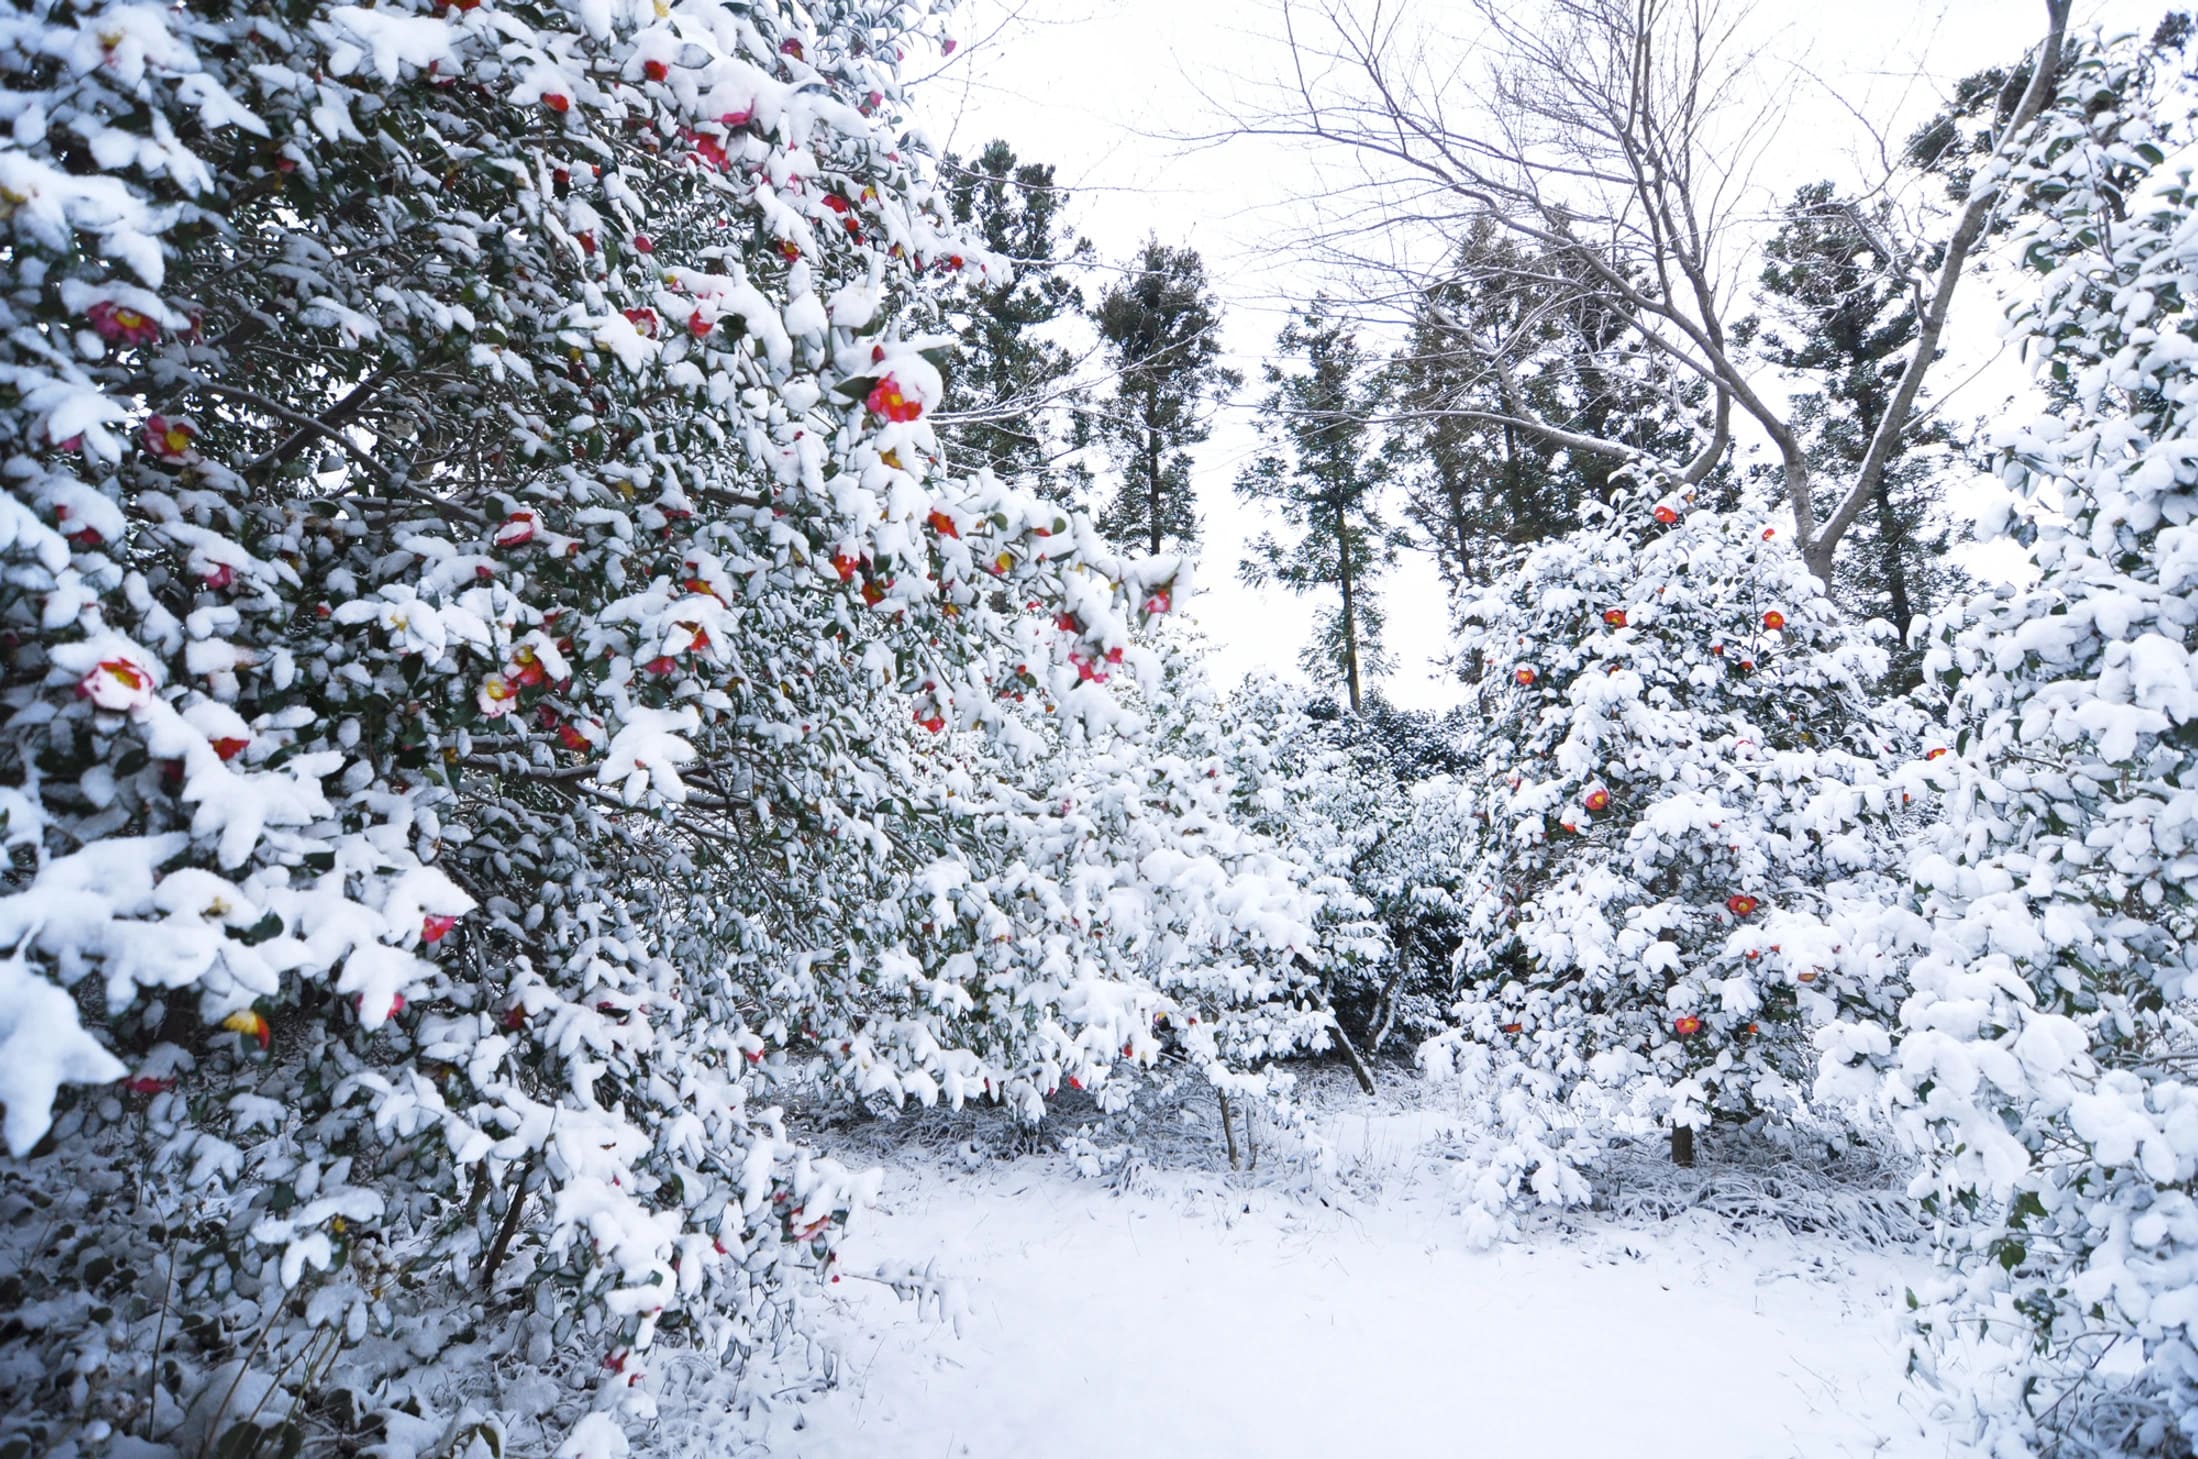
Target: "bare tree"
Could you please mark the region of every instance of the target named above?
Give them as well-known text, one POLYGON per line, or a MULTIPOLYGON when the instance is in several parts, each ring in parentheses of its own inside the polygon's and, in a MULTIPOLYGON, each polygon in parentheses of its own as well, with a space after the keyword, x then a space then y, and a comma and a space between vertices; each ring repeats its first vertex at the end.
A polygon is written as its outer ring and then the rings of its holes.
MULTIPOLYGON (((1852 479, 1821 512, 1808 451, 1781 392, 1768 388, 1734 334, 1732 319, 1751 220, 1741 214, 1752 165, 1775 121, 1773 102, 1748 100, 1755 55, 1745 45, 1746 4, 1737 0, 1471 0, 1478 66, 1440 67, 1409 27, 1401 0, 1280 0, 1293 68, 1284 102, 1261 115, 1233 117, 1231 133, 1327 144, 1356 160, 1362 179, 1345 193, 1354 220, 1323 236, 1335 248, 1379 230, 1421 230, 1451 240, 1478 222, 1520 242, 1504 284, 1549 300, 1549 319, 1560 324, 1582 292, 1625 325, 1622 339, 1599 345, 1609 368, 1701 383, 1688 394, 1698 447, 1680 473, 1689 483, 1702 480, 1730 446, 1734 410, 1756 423, 1778 454, 1802 554, 1815 575, 1828 582, 1839 542, 1877 494, 1879 479, 1916 422, 1919 393, 1936 354, 1961 277, 2000 197, 2002 162, 2052 95, 2072 0, 2044 0, 2047 26, 2020 97, 1998 130, 1991 160, 1976 168, 1942 245, 1909 256, 1917 339, 1852 479)), ((1547 348, 1546 330, 1492 331, 1459 313, 1451 346, 1474 357, 1488 387, 1447 408, 1466 417, 1522 431, 1565 451, 1631 459, 1639 450, 1538 410, 1517 380, 1521 347, 1547 348)))

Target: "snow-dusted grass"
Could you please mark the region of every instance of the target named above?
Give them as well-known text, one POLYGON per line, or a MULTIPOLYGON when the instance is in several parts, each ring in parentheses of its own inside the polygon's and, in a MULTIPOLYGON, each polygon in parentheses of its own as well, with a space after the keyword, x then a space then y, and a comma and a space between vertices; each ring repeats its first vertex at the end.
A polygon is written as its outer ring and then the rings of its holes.
POLYGON ((1385 1093, 1378 1102, 1329 1101, 1314 1122, 1336 1151, 1335 1176, 1310 1183, 1270 1164, 1261 1176, 1228 1175, 1206 1131, 1175 1109, 1153 1163, 1111 1164, 1105 1179, 1081 1173, 1110 1163, 1070 1136, 1067 1153, 995 1154, 965 1128, 921 1128, 911 1151, 946 1133, 945 1151, 888 1161, 881 1212, 857 1229, 847 1249, 850 1273, 927 1268, 945 1283, 944 1301, 911 1305, 877 1282, 845 1281, 843 1386, 805 1409, 780 1414, 768 1452, 817 1459, 1118 1455, 1325 1459, 1380 1453, 1504 1456, 1954 1456, 1965 1450, 1922 1420, 1904 1380, 1896 1314, 1925 1257, 1910 1245, 1881 1245, 1866 1201, 1857 1233, 1807 1232, 1744 1210, 1753 1197, 1839 1214, 1821 1175, 1718 1169, 1672 1179, 1644 1164, 1618 1179, 1635 1204, 1535 1226, 1523 1241, 1475 1252, 1464 1243, 1444 1157, 1460 1134, 1457 1115, 1385 1093))

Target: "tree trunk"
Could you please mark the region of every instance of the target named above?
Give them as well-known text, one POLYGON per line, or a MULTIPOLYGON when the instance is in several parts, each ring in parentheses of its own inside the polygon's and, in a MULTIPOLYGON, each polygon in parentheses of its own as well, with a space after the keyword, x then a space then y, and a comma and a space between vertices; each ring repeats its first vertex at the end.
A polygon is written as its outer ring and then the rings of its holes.
POLYGON ((1157 430, 1148 423, 1146 430, 1146 470, 1148 499, 1150 550, 1152 555, 1157 556, 1161 554, 1163 537, 1162 524, 1161 452, 1157 430))
POLYGON ((1905 645, 1913 614, 1906 569, 1904 534, 1894 512, 1887 473, 1880 476, 1877 486, 1876 502, 1883 570, 1885 575, 1890 619, 1905 645))
POLYGON ((1680 1167, 1692 1167, 1695 1162, 1695 1150, 1694 1131, 1691 1126, 1675 1125, 1672 1130, 1670 1139, 1671 1157, 1673 1164, 1680 1167))
POLYGON ((1346 681, 1349 705, 1354 716, 1361 712, 1361 696, 1355 615, 1354 590, 1344 512, 1339 506, 1336 511, 1336 525, 1339 560, 1346 681))
POLYGON ((1225 1092, 1216 1090, 1220 1110, 1230 1167, 1233 1171, 1240 1168, 1240 1157, 1233 1124, 1231 1104, 1225 1092))

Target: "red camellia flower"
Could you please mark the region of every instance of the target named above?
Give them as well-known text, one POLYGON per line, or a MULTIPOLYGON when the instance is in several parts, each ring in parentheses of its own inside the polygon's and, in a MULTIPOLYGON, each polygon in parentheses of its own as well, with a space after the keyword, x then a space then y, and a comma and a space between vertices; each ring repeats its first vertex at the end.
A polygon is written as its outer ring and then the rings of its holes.
POLYGON ((778 250, 783 259, 790 263, 800 261, 802 254, 799 245, 789 238, 780 242, 778 246, 778 250))
POLYGON ((1149 615, 1167 614, 1171 608, 1171 596, 1169 590, 1161 588, 1148 597, 1144 606, 1145 613, 1149 615))
POLYGON ((652 81, 661 81, 666 79, 668 75, 668 67, 663 61, 651 59, 644 62, 643 71, 645 78, 652 81))
POLYGON ((1670 505, 1658 504, 1652 514, 1655 521, 1662 525, 1670 525, 1678 521, 1678 514, 1670 505))
POLYGON ((536 534, 538 519, 533 512, 523 510, 509 514, 492 539, 495 546, 507 549, 519 547, 532 540, 536 534))
POLYGON ((567 722, 560 726, 558 732, 559 741, 567 750, 581 752, 590 748, 590 741, 574 724, 567 722))
POLYGON ((1674 1019, 1673 1026, 1675 1033, 1682 1037, 1689 1037, 1699 1032, 1702 1026, 1700 1018, 1690 1015, 1683 1015, 1674 1019))
POLYGON ((715 326, 701 311, 698 310, 691 314, 687 324, 688 331, 698 339, 707 337, 713 330, 715 326))
POLYGON ((151 342, 159 337, 160 327, 150 317, 134 309, 103 300, 90 306, 86 316, 94 331, 110 342, 134 345, 151 342))
POLYGON ((1775 529, 1766 526, 1761 535, 1762 540, 1772 540, 1775 535, 1775 529))
POLYGON ((182 459, 191 452, 195 438, 195 429, 187 424, 158 415, 148 418, 143 431, 143 439, 147 448, 165 459, 182 459))
POLYGON ((1588 793, 1583 799, 1583 807, 1591 812, 1598 813, 1608 808, 1611 799, 1607 789, 1597 788, 1588 793))
POLYGON ((914 722, 932 733, 938 733, 943 730, 945 722, 942 716, 935 711, 928 715, 920 708, 914 711, 914 722))
POLYGON ((1758 900, 1752 896, 1742 893, 1735 893, 1727 899, 1726 907, 1736 917, 1748 917, 1760 906, 1758 900))
POLYGON ((646 234, 636 234, 633 240, 633 246, 637 252, 646 255, 653 254, 654 249, 653 240, 646 234))
POLYGON ((875 606, 885 598, 885 588, 874 581, 866 581, 861 591, 861 596, 866 605, 875 606))
POLYGON ((1612 628, 1622 628, 1627 626, 1628 618, 1625 610, 1616 608, 1605 610, 1602 616, 1603 623, 1612 628))
MULTIPOLYGON (((393 1017, 405 1007, 405 1000, 402 993, 392 995, 388 1006, 383 1015, 385 1019, 393 1017)), ((354 996, 354 1009, 363 1016, 364 994, 354 996)))
POLYGON ((165 1092, 175 1085, 175 1079, 140 1075, 125 1081, 123 1087, 130 1093, 148 1096, 165 1092))
POLYGON ((561 93, 552 92, 544 95, 542 99, 545 106, 554 112, 561 114, 568 112, 570 107, 570 99, 561 93))
POLYGON ((102 661, 79 682, 76 691, 78 697, 88 699, 99 709, 128 711, 139 707, 151 699, 152 678, 144 669, 128 659, 119 658, 102 661))
POLYGON ((1501 1028, 1502 1032, 1508 1034, 1516 1034, 1522 1031, 1523 1024, 1516 1022, 1504 1024, 1501 1028))
POLYGON ((653 310, 646 308, 636 308, 623 311, 623 315, 642 335, 652 338, 656 337, 658 332, 658 318, 653 310))
POLYGON ((1949 751, 1945 746, 1931 748, 1924 757, 1926 761, 1933 761, 1946 755, 1949 751))
POLYGON ((1537 672, 1533 667, 1523 665, 1515 669, 1513 677, 1516 683, 1521 686, 1530 686, 1536 682, 1537 672))
POLYGON ((919 418, 923 408, 921 403, 906 397, 894 376, 888 374, 876 384, 867 397, 866 404, 870 411, 884 419, 896 423, 911 422, 919 418))
POLYGON ((271 1041, 271 1029, 266 1019, 255 1010, 243 1010, 230 1015, 223 1020, 221 1026, 226 1030, 242 1034, 255 1039, 263 1052, 268 1049, 271 1041))
POLYGON ((228 589, 234 584, 235 576, 233 568, 225 563, 216 565, 203 575, 202 582, 207 588, 219 591, 228 589))
POLYGON ((1784 628, 1786 621, 1783 614, 1779 611, 1774 609, 1764 613, 1762 621, 1765 629, 1776 632, 1784 628))
POLYGON ((848 212, 851 206, 849 200, 837 194, 827 193, 822 198, 823 205, 835 213, 844 214, 848 212))
POLYGON ((421 938, 423 943, 431 945, 439 941, 456 927, 458 919, 454 916, 435 914, 427 914, 423 916, 421 938))
POLYGON ((932 509, 927 518, 927 522, 934 532, 941 536, 958 539, 959 533, 953 518, 941 509, 932 509))
POLYGON ((802 58, 804 53, 801 41, 797 38, 788 38, 781 42, 780 50, 782 54, 798 60, 802 58))
POLYGON ((249 739, 234 737, 223 737, 211 740, 211 746, 221 760, 225 762, 232 760, 245 751, 249 745, 249 739))
POLYGON ((830 564, 842 582, 850 581, 859 565, 857 559, 844 553, 836 553, 830 558, 830 564))
POLYGON ((644 665, 646 672, 659 676, 666 676, 676 671, 678 666, 676 661, 668 656, 660 655, 644 665))

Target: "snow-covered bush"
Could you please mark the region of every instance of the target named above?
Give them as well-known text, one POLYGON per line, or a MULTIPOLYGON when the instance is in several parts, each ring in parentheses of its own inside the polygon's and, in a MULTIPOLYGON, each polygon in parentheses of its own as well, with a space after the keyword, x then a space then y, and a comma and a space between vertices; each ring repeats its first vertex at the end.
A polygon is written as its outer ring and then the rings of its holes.
POLYGON ((2192 103, 2179 46, 2188 24, 2144 44, 2073 46, 2058 93, 2012 170, 2018 255, 2039 277, 2012 317, 2052 405, 2042 417, 2002 436, 2010 517, 1983 530, 2026 543, 2034 578, 1977 596, 1931 624, 1927 668, 1950 692, 1945 755, 1913 763, 1908 777, 1944 789, 1945 825, 1916 855, 1913 993, 1895 1020, 1856 1021, 1826 1035, 1826 1083, 1835 1092, 1877 1092, 1928 1156, 1915 1193, 1941 1220, 1956 1275, 1922 1298, 1922 1324, 1941 1337, 1982 1332, 2004 1344, 1978 1410, 2009 1446, 2073 1454, 2190 1453, 2198 1433, 2198 1105, 2193 896, 2198 880, 2198 689, 2191 656, 2198 624, 2198 462, 2191 435, 2198 399, 2198 197, 2191 192, 2192 103))
POLYGON ((1870 894, 1899 794, 1878 783, 1879 738, 1865 688, 1881 670, 1884 653, 1841 619, 1760 504, 1714 509, 1681 488, 1624 480, 1578 531, 1529 551, 1513 572, 1462 602, 1463 650, 1478 671, 1484 766, 1466 787, 1469 807, 1486 828, 1460 880, 1464 925, 1456 1028, 1424 1045, 1421 1058, 1436 1074, 1461 1074, 1488 1104, 1493 1134, 1470 1183, 1475 1204, 1491 1212, 1528 1192, 1544 1202, 1575 1202, 1588 1195, 1579 1167, 1615 1132, 1667 1128, 1676 1159, 1690 1160, 1695 1131, 1714 1122, 1792 1113, 1807 1087, 1809 1025, 1845 1000, 1881 998, 1890 971, 1873 949, 1841 934, 1843 898, 1870 894))
MULTIPOLYGON (((97 1453, 121 1438, 293 1452, 307 1426, 390 1452, 556 1443, 579 1406, 648 1414, 651 1344, 668 1337, 738 1372, 786 1344, 800 1284, 822 1273, 861 1179, 800 1149, 761 1092, 792 1050, 857 1088, 922 1098, 1037 1088, 1116 1013, 1028 955, 979 975, 908 911, 936 900, 1017 950, 1022 925, 925 878, 974 827, 931 764, 949 739, 1005 733, 1015 691, 1102 716, 1090 670, 1177 592, 1174 564, 1119 561, 1078 521, 988 479, 941 480, 927 412, 941 388, 921 279, 1002 266, 950 237, 919 141, 901 128, 897 61, 935 22, 895 0, 151 6, 33 0, 0 20, 0 220, 9 262, 0 305, 0 707, 0 1102, 5 1104, 0 1226, 13 1322, 0 1337, 0 1444, 97 1453)), ((572 1453, 608 1445, 600 1423, 573 1432, 572 1453)))

